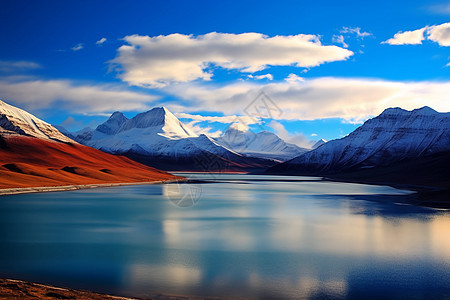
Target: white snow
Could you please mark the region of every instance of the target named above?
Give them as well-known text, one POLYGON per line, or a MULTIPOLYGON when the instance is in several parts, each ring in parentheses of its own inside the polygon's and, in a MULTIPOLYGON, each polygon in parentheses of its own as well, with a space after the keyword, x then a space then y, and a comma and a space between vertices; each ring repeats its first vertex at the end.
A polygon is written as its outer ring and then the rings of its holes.
POLYGON ((177 156, 190 156, 205 151, 225 157, 249 156, 273 159, 283 161, 298 155, 306 150, 295 145, 286 143, 273 133, 264 131, 257 134, 251 132, 247 126, 236 123, 232 124, 221 138, 213 139, 203 134, 199 136, 193 132, 180 121, 166 107, 159 107, 137 115, 131 119, 127 119, 122 113, 116 112, 105 122, 92 131, 77 135, 76 139, 83 144, 112 153, 124 153, 130 151, 147 155, 177 156))
POLYGON ((375 165, 386 164, 406 158, 416 157, 442 151, 450 150, 450 113, 439 113, 427 107, 411 111, 407 111, 400 108, 389 108, 377 117, 367 121, 361 126, 344 138, 330 141, 316 149, 293 159, 286 163, 304 166, 312 166, 317 169, 324 170, 344 168, 355 166, 371 167, 375 165))
POLYGON ((250 156, 274 159, 281 161, 285 161, 297 156, 309 150, 310 149, 301 148, 293 144, 287 143, 272 132, 266 131, 262 131, 258 133, 255 133, 249 130, 249 128, 235 126, 232 124, 225 132, 222 136, 216 139, 217 142, 227 148, 246 155, 250 156))
POLYGON ((8 104, 0 100, 0 128, 26 135, 37 137, 43 139, 52 139, 67 142, 75 142, 67 137, 51 125, 43 121, 29 113, 21 109, 8 104))

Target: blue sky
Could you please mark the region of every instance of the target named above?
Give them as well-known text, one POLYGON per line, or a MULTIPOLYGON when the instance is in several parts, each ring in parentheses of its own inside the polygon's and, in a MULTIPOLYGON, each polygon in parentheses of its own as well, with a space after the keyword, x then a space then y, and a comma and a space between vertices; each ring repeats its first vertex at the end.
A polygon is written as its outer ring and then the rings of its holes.
POLYGON ((245 109, 263 90, 283 112, 260 125, 248 123, 253 130, 271 130, 288 140, 302 145, 309 140, 339 138, 354 130, 361 122, 392 105, 410 109, 428 105, 439 111, 449 111, 450 75, 450 3, 441 1, 158 1, 2 1, 0 12, 2 23, 0 30, 0 99, 25 109, 52 124, 64 124, 70 131, 97 125, 105 120, 110 113, 120 109, 129 117, 156 106, 166 106, 197 131, 218 135, 238 116, 246 116, 245 109))

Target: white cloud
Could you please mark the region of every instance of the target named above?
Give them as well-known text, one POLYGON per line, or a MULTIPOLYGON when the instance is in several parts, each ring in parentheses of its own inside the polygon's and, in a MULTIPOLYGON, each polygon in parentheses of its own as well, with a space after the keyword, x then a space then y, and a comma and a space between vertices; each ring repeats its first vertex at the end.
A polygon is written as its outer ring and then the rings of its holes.
POLYGON ((338 43, 342 45, 344 48, 348 48, 348 44, 346 43, 343 35, 333 35, 332 40, 334 43, 338 43))
POLYGON ((286 79, 285 77, 285 81, 292 83, 297 82, 302 82, 306 80, 304 78, 292 73, 291 74, 290 73, 286 79))
POLYGON ((419 30, 409 31, 399 32, 394 35, 394 37, 383 42, 382 43, 393 45, 417 44, 422 44, 422 41, 425 39, 424 34, 425 30, 429 27, 423 27, 425 28, 417 29, 419 30))
POLYGON ((107 41, 108 40, 104 37, 99 40, 97 41, 96 42, 97 45, 101 45, 107 41))
POLYGON ((81 85, 69 80, 40 80, 36 79, 20 80, 14 80, 2 79, 0 82, 0 93, 2 100, 9 101, 19 104, 29 109, 40 109, 54 107, 69 109, 73 112, 79 113, 96 114, 118 110, 127 111, 135 111, 144 110, 149 108, 148 104, 156 100, 156 96, 128 91, 126 89, 111 85, 81 85))
POLYGON ((328 62, 345 60, 353 55, 352 51, 333 45, 322 45, 317 35, 276 36, 272 37, 257 33, 227 34, 213 32, 198 36, 179 34, 162 35, 153 37, 136 35, 127 36, 123 39, 129 44, 119 47, 117 57, 110 62, 112 67, 119 71, 118 77, 132 85, 148 87, 161 87, 173 82, 186 82, 199 79, 210 80, 213 74, 210 67, 219 67, 251 73, 265 69, 269 66, 282 66, 313 67, 328 62))
POLYGON ((191 122, 183 124, 189 129, 198 135, 203 134, 207 135, 214 138, 214 137, 218 137, 222 135, 223 132, 221 130, 213 131, 212 127, 208 126, 207 127, 203 127, 198 124, 197 125, 198 121, 193 121, 191 122))
POLYGON ((364 38, 372 35, 372 33, 366 32, 361 32, 361 28, 359 27, 343 27, 340 31, 341 33, 345 33, 356 34, 356 36, 360 38, 364 38))
POLYGON ((83 45, 84 44, 80 43, 71 48, 71 50, 75 51, 79 51, 79 50, 83 49, 83 45))
POLYGON ((179 118, 184 118, 193 120, 196 122, 201 122, 205 121, 212 122, 216 122, 220 123, 227 124, 234 122, 237 120, 247 125, 256 124, 257 122, 258 121, 253 118, 248 116, 239 116, 235 115, 227 116, 208 116, 196 115, 185 113, 175 113, 173 114, 179 118))
POLYGON ((428 39, 438 43, 439 45, 444 46, 450 46, 450 22, 439 25, 431 26, 428 30, 428 39))
POLYGON ((450 67, 450 62, 448 63, 443 67, 450 67))
POLYGON ((279 137, 285 141, 296 145, 300 147, 307 148, 311 148, 313 142, 306 137, 303 133, 296 133, 292 134, 288 132, 282 124, 274 120, 273 120, 267 125, 272 128, 279 137))
POLYGON ((216 86, 197 84, 179 84, 163 90, 187 101, 184 111, 211 111, 220 112, 225 115, 242 114, 247 106, 257 97, 262 89, 282 111, 282 118, 294 120, 298 119, 309 120, 325 118, 342 118, 350 122, 360 122, 372 116, 379 115, 386 107, 401 107, 407 109, 414 109, 427 105, 439 111, 450 112, 450 103, 447 98, 450 91, 450 81, 444 82, 429 82, 425 81, 413 82, 402 82, 382 80, 341 78, 326 77, 309 80, 276 82, 263 85, 250 82, 242 82, 221 86, 216 86))
POLYGON ((428 26, 412 31, 408 31, 400 32, 396 33, 393 38, 389 39, 387 41, 381 42, 386 44, 395 45, 418 44, 422 44, 425 39, 433 41, 437 43, 441 46, 450 46, 450 22, 439 25, 428 26))
POLYGON ((264 79, 273 80, 273 76, 272 74, 256 75, 251 75, 251 74, 247 76, 250 78, 260 80, 264 79))
POLYGON ((319 136, 315 133, 312 133, 311 135, 312 137, 316 137, 319 136))

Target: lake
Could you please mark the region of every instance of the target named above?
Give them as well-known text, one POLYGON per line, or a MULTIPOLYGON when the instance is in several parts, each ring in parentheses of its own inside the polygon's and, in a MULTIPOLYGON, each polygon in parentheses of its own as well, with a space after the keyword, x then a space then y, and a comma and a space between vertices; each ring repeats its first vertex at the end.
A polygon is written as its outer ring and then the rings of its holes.
POLYGON ((127 296, 148 297, 160 294, 180 294, 258 299, 383 298, 401 299, 450 298, 450 211, 406 205, 412 192, 383 186, 331 182, 312 177, 239 175, 233 174, 183 174, 198 180, 185 184, 139 185, 61 192, 19 195, 0 197, 0 277, 13 278, 127 296))

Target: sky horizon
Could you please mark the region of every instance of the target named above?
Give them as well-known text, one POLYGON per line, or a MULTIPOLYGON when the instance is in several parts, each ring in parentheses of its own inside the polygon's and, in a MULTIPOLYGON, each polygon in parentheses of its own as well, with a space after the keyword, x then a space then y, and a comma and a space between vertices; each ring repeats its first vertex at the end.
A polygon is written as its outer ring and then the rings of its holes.
POLYGON ((450 112, 450 3, 443 1, 347 2, 317 1, 313 3, 300 1, 253 1, 217 3, 206 1, 135 1, 131 4, 119 1, 9 1, 2 4, 0 15, 4 23, 0 32, 4 44, 0 49, 0 100, 24 109, 51 124, 62 125, 71 131, 99 125, 114 111, 122 111, 128 118, 157 106, 165 106, 196 132, 219 136, 233 120, 240 120, 248 124, 252 130, 271 130, 289 142, 303 146, 321 138, 328 140, 342 137, 354 130, 364 121, 390 107, 400 107, 409 110, 429 106, 439 112, 450 112), (272 114, 262 121, 255 117, 254 110, 262 104, 272 106, 272 114))

